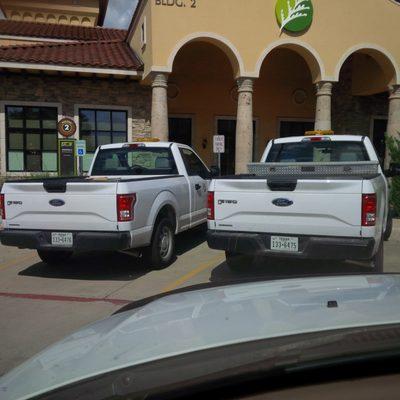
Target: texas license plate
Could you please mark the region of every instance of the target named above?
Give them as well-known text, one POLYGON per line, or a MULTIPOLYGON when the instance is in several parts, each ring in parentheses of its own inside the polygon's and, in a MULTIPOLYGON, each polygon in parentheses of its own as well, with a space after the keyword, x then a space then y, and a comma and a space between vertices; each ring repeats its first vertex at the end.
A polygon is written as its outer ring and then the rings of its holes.
POLYGON ((56 232, 52 232, 51 237, 51 244, 55 246, 70 247, 74 246, 73 245, 73 235, 72 233, 68 233, 62 232, 63 233, 56 232))
POLYGON ((286 252, 298 252, 299 250, 298 245, 299 241, 297 237, 291 237, 275 236, 271 236, 271 250, 286 252))

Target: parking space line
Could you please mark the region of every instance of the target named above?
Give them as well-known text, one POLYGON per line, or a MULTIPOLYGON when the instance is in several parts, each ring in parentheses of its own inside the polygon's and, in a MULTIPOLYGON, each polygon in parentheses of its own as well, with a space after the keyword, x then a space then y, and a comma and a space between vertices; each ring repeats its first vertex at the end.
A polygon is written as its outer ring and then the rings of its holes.
POLYGON ((131 303, 131 300, 114 299, 104 298, 93 298, 72 296, 50 295, 40 294, 22 293, 18 293, 0 292, 0 297, 4 297, 24 299, 37 300, 49 301, 70 302, 88 303, 99 302, 105 302, 110 303, 116 305, 125 305, 131 303))
POLYGON ((35 254, 25 254, 25 255, 15 258, 6 262, 2 264, 0 264, 0 270, 3 270, 7 268, 15 265, 21 262, 27 261, 31 259, 33 260, 35 256, 35 254))
POLYGON ((210 262, 200 264, 199 266, 190 272, 182 276, 170 284, 165 287, 162 291, 162 293, 168 292, 178 288, 180 286, 194 277, 204 271, 214 266, 216 262, 222 262, 223 260, 224 259, 220 257, 222 256, 218 256, 209 261, 210 262))

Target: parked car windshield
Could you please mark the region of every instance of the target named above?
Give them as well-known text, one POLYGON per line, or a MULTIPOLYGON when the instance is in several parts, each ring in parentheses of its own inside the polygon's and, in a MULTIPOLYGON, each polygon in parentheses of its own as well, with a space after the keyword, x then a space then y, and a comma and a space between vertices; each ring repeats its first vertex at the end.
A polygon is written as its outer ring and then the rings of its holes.
POLYGON ((139 147, 122 147, 124 148, 104 149, 99 151, 96 158, 91 175, 153 175, 170 175, 177 174, 177 168, 172 154, 170 149, 161 148, 139 147))
POLYGON ((308 141, 306 142, 290 143, 274 144, 267 158, 266 162, 355 162, 370 161, 369 157, 364 145, 362 142, 340 141, 326 141, 314 142, 308 141))

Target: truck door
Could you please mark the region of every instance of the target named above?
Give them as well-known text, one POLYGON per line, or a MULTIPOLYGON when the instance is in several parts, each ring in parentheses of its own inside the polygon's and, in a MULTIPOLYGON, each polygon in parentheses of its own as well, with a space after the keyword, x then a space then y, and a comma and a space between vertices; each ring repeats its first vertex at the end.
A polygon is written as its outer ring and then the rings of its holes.
POLYGON ((207 221, 207 197, 210 174, 206 167, 200 159, 192 150, 180 146, 179 149, 187 171, 190 184, 191 198, 191 225, 196 225, 207 221))

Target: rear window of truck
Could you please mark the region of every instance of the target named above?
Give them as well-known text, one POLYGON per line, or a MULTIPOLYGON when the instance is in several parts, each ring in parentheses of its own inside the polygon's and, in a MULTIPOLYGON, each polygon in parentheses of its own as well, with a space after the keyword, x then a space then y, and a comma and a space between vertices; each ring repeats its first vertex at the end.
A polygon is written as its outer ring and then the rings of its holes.
POLYGON ((96 157, 91 174, 93 176, 109 176, 132 175, 173 175, 177 174, 177 168, 172 154, 170 149, 162 148, 152 148, 151 147, 127 147, 112 149, 104 149, 99 151, 96 157))
POLYGON ((356 162, 371 161, 363 143, 362 142, 340 141, 326 141, 314 142, 308 141, 305 142, 274 144, 273 145, 267 157, 266 162, 288 163, 293 162, 297 163, 304 162, 356 162))

